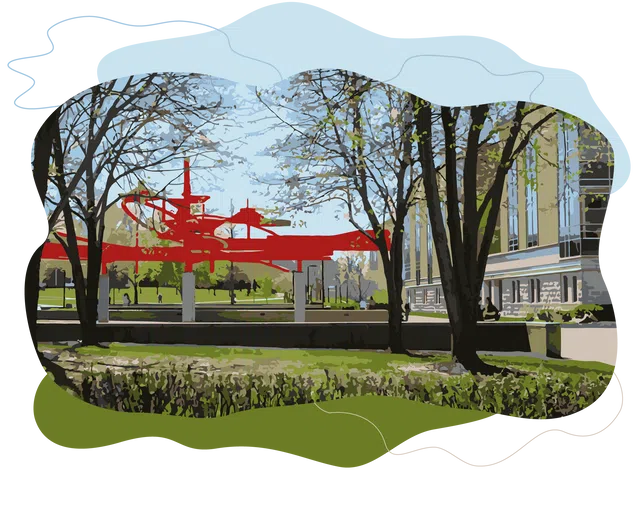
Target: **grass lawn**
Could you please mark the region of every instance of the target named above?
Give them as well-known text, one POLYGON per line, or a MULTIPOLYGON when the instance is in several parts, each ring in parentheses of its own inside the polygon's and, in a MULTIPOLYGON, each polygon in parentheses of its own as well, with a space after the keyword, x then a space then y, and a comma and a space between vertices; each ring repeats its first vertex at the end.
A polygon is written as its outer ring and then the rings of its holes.
MULTIPOLYGON (((43 434, 52 441, 63 446, 75 448, 98 447, 145 436, 164 437, 193 448, 206 449, 230 446, 251 446, 279 450, 337 466, 351 467, 368 463, 385 453, 384 443, 375 428, 361 418, 348 415, 328 415, 312 404, 254 409, 216 418, 194 418, 145 413, 119 412, 91 405, 59 388, 49 377, 45 377, 37 390, 34 407, 36 421, 43 434)), ((87 370, 101 371, 100 365, 159 364, 182 371, 188 367, 195 371, 215 366, 218 371, 247 373, 284 372, 310 375, 327 369, 334 371, 351 369, 405 373, 407 366, 450 361, 450 354, 438 353, 417 357, 375 351, 263 349, 193 346, 125 345, 113 343, 108 348, 90 347, 78 348, 73 355, 74 364, 81 360, 87 370)), ((375 423, 382 432, 390 449, 421 432, 475 421, 491 416, 488 412, 439 406, 405 399, 381 396, 359 396, 321 402, 321 407, 329 411, 342 411, 361 415, 375 423)), ((498 365, 530 370, 543 370, 581 374, 589 372, 612 374, 614 367, 601 363, 560 360, 544 360, 533 357, 481 356, 485 361, 498 365)), ((42 350, 62 353, 66 347, 48 344, 39 344, 42 350)))
POLYGON ((75 289, 71 287, 66 289, 60 288, 47 288, 39 291, 38 304, 41 306, 46 306, 63 307, 63 290, 64 292, 65 303, 71 304, 74 309, 76 304, 75 297, 75 289))
MULTIPOLYGON (((284 298, 275 296, 267 299, 261 295, 260 289, 256 293, 251 291, 248 297, 245 291, 236 292, 236 301, 240 304, 280 304, 284 303, 284 298)), ((225 290, 217 290, 215 296, 212 290, 196 289, 195 294, 196 303, 230 303, 229 292, 225 290)), ((63 303, 63 288, 48 288, 39 292, 38 305, 47 307, 51 306, 62 307, 63 303)), ((173 287, 160 287, 159 292, 163 297, 163 304, 182 304, 182 297, 173 287)), ((158 304, 158 299, 155 287, 143 287, 139 293, 138 299, 140 304, 158 304)), ((123 295, 127 292, 132 302, 134 298, 134 290, 125 288, 121 289, 114 289, 110 291, 111 304, 123 304, 123 295)), ((76 305, 74 288, 67 288, 65 292, 65 303, 71 304, 74 310, 76 305)))
MULTIPOLYGON (((349 415, 327 414, 310 404, 250 410, 218 418, 188 418, 154 414, 116 412, 91 405, 66 393, 47 376, 42 381, 35 396, 34 411, 37 424, 45 436, 57 444, 72 448, 87 448, 98 447, 147 436, 168 438, 191 448, 206 449, 234 446, 252 446, 282 451, 328 464, 344 467, 353 467, 368 463, 386 453, 383 441, 376 429, 361 418, 349 415)), ((389 397, 364 396, 323 402, 319 406, 328 411, 343 411, 362 415, 376 424, 383 434, 389 449, 422 432, 475 421, 489 417, 488 413, 442 407, 389 397)))
MULTIPOLYGON (((420 357, 376 351, 352 350, 333 350, 319 349, 315 350, 293 349, 263 349, 205 346, 163 345, 129 345, 113 343, 108 348, 92 347, 77 348, 77 354, 92 357, 110 357, 143 360, 148 361, 157 360, 178 361, 183 358, 205 358, 221 362, 231 362, 235 367, 244 366, 252 366, 277 365, 288 369, 296 369, 300 374, 311 370, 322 370, 355 369, 376 371, 393 369, 407 364, 448 362, 452 360, 449 353, 435 353, 420 357)), ((614 367, 605 363, 555 359, 544 359, 526 356, 503 356, 481 355, 482 359, 488 363, 500 366, 506 366, 526 370, 544 369, 572 373, 598 372, 612 374, 614 367)), ((60 346, 40 343, 40 349, 61 350, 60 346)))

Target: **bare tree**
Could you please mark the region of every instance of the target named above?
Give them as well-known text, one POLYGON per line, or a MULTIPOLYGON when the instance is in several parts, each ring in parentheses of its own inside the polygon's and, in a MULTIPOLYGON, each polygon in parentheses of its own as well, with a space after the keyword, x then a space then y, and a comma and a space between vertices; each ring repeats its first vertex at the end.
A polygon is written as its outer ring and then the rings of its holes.
POLYGON ((48 173, 49 184, 45 207, 49 210, 49 226, 55 237, 64 248, 71 264, 76 293, 77 308, 82 330, 83 344, 97 342, 94 331, 97 319, 98 280, 101 270, 101 249, 104 236, 106 211, 122 198, 116 191, 127 191, 142 183, 152 196, 161 192, 154 184, 154 174, 176 171, 178 176, 164 185, 163 189, 180 178, 184 151, 197 151, 213 160, 218 168, 223 168, 230 155, 225 148, 228 142, 210 140, 206 129, 225 119, 229 105, 227 99, 229 86, 224 83, 214 83, 210 77, 169 73, 134 76, 97 85, 75 96, 63 105, 58 116, 57 132, 53 142, 54 164, 48 173), (87 248, 86 277, 82 270, 79 246, 85 243, 87 248), (75 221, 81 224, 81 233, 76 228, 75 221), (61 226, 65 232, 63 236, 57 231, 61 226))
POLYGON ((492 373, 500 370, 483 362, 476 353, 477 328, 480 294, 487 262, 497 223, 506 176, 535 133, 545 130, 547 123, 557 114, 554 109, 522 102, 512 105, 510 117, 500 117, 486 104, 465 109, 436 106, 414 96, 416 108, 416 129, 425 195, 442 284, 453 335, 452 353, 454 358, 472 372, 492 373), (483 176, 484 184, 478 186, 479 163, 488 161, 480 158, 481 150, 490 143, 492 147, 488 173, 483 176), (444 161, 444 175, 439 174, 437 165, 444 161), (446 215, 441 207, 445 204, 446 215))
POLYGON ((267 91, 255 91, 273 121, 270 129, 278 129, 285 136, 267 151, 281 160, 279 172, 269 175, 252 174, 254 180, 267 186, 267 193, 280 204, 280 214, 288 212, 311 212, 328 203, 334 203, 348 221, 375 245, 380 253, 389 295, 389 347, 394 353, 404 352, 402 337, 402 291, 403 285, 402 246, 405 216, 416 199, 415 193, 421 176, 413 170, 416 148, 414 142, 413 96, 394 87, 351 72, 340 70, 316 70, 299 74, 267 91), (390 241, 384 232, 388 227, 391 232, 390 241))
POLYGON ((353 297, 359 302, 368 297, 375 287, 375 283, 365 277, 368 268, 367 259, 363 252, 357 252, 353 253, 346 253, 337 259, 338 267, 342 276, 344 276, 344 280, 347 284, 347 290, 350 285, 354 292, 353 297))

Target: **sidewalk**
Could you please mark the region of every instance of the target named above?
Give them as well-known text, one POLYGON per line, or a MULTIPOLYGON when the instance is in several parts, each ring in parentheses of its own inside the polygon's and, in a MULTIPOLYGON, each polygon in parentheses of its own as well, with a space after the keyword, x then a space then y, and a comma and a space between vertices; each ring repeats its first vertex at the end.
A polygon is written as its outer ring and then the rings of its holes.
POLYGON ((410 314, 408 321, 410 323, 448 323, 448 318, 444 318, 428 317, 414 314, 410 314))

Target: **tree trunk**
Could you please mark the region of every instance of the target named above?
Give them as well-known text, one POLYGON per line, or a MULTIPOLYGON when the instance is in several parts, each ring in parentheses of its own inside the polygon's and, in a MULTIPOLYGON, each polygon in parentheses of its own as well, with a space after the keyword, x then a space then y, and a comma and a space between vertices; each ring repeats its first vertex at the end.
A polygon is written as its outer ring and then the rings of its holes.
POLYGON ((407 353, 404 346, 402 323, 403 316, 402 303, 402 291, 403 287, 402 272, 402 232, 394 229, 393 238, 389 252, 386 254, 382 255, 382 259, 387 286, 388 296, 388 320, 389 348, 393 354, 403 354, 407 353))
POLYGON ((476 351, 476 347, 478 336, 478 329, 476 320, 474 314, 474 318, 467 317, 451 321, 452 333, 452 356, 454 361, 460 363, 469 371, 474 374, 490 374, 501 373, 504 369, 488 364, 481 360, 476 351))
POLYGON ((402 323, 403 319, 402 302, 402 294, 401 289, 396 289, 389 293, 388 316, 389 348, 393 354, 403 354, 407 353, 404 348, 402 323))
POLYGON ((82 338, 83 345, 97 345, 99 341, 97 334, 99 281, 101 270, 101 237, 97 232, 96 222, 94 217, 89 217, 86 222, 87 232, 87 270, 84 321, 81 320, 82 338))
POLYGON ((36 352, 38 352, 38 348, 36 335, 37 321, 37 314, 39 291, 39 278, 41 257, 44 245, 41 245, 34 253, 31 258, 28 265, 25 280, 25 305, 29 329, 36 352))
MULTIPOLYGON (((58 122, 59 109, 56 109, 47 119, 38 131, 34 141, 33 176, 40 201, 44 206, 49 173, 49 167, 53 151, 54 138, 58 131, 56 126, 58 122)), ((36 352, 38 352, 36 336, 37 312, 39 293, 40 261, 44 245, 41 245, 34 253, 28 265, 25 280, 25 305, 29 328, 36 352)))
POLYGON ((45 371, 51 374, 55 383, 62 388, 70 388, 76 395, 81 396, 80 388, 69 378, 64 369, 53 361, 48 359, 40 352, 37 353, 41 364, 44 367, 45 371))
POLYGON ((137 305, 138 305, 139 301, 138 282, 137 284, 138 277, 136 274, 133 282, 134 292, 134 304, 137 305))

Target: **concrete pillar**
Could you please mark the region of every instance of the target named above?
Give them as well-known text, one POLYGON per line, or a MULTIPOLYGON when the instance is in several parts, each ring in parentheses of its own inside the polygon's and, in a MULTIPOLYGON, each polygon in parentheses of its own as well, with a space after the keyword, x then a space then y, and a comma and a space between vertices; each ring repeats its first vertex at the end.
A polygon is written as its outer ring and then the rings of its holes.
POLYGON ((182 276, 182 322, 195 322, 195 277, 193 272, 184 272, 182 276))
POLYGON ((294 313, 294 322, 305 322, 305 313, 306 301, 305 286, 306 284, 304 272, 296 271, 293 274, 293 281, 295 298, 294 313))
POLYGON ((109 297, 110 293, 109 286, 109 274, 101 274, 99 278, 98 311, 98 321, 102 323, 103 322, 105 323, 109 321, 109 297))

